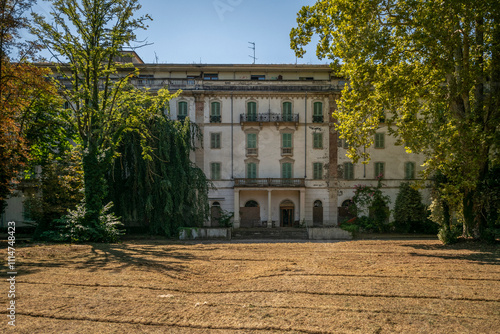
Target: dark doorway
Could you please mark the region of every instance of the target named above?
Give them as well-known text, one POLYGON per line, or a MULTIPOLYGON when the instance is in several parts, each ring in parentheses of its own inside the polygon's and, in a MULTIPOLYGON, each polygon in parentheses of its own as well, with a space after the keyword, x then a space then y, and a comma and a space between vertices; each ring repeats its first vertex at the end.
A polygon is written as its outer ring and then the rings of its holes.
POLYGON ((212 204, 211 211, 211 227, 219 227, 220 225, 221 208, 219 202, 215 202, 212 204))
POLYGON ((292 227, 294 224, 294 206, 293 202, 287 200, 283 202, 280 206, 280 226, 283 227, 292 227))
POLYGON ((257 227, 261 225, 260 212, 260 207, 257 201, 251 200, 246 202, 245 206, 240 208, 240 213, 241 217, 240 218, 241 222, 240 223, 240 227, 248 228, 257 227))
POLYGON ((313 210, 313 226, 322 226, 323 224, 323 206, 321 201, 320 200, 316 200, 314 203, 313 210))

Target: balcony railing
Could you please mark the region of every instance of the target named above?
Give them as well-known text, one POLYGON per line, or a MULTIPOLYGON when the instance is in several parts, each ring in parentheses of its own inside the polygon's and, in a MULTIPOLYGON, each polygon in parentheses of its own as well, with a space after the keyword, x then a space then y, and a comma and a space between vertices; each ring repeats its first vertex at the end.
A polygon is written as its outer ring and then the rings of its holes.
POLYGON ((260 113, 258 114, 240 114, 240 123, 249 122, 294 122, 299 123, 299 114, 285 115, 277 113, 260 113))
POLYGON ((234 186, 237 187, 305 187, 305 178, 234 178, 234 186))
POLYGON ((293 155, 293 148, 281 148, 281 155, 284 156, 288 156, 293 155))
POLYGON ((313 123, 323 123, 324 121, 324 116, 322 115, 313 115, 313 123))
POLYGON ((220 115, 216 116, 212 115, 210 117, 210 123, 221 123, 221 117, 220 115))
POLYGON ((246 155, 249 156, 257 156, 258 154, 258 148, 247 148, 246 151, 247 149, 246 155))

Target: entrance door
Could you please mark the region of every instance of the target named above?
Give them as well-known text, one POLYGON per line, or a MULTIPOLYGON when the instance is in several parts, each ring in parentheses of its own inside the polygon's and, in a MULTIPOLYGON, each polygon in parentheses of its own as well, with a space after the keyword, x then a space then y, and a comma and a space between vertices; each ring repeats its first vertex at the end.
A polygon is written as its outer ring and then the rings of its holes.
POLYGON ((294 211, 294 204, 293 202, 289 200, 284 200, 280 205, 280 226, 283 227, 292 227, 294 223, 295 218, 294 211))
POLYGON ((281 222, 281 226, 284 227, 292 227, 294 222, 294 208, 292 207, 281 207, 280 210, 281 222))

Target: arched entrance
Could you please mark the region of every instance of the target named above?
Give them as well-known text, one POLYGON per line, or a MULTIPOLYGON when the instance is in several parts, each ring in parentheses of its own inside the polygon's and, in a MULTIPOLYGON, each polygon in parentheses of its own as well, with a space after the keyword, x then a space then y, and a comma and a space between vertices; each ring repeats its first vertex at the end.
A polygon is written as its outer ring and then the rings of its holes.
POLYGON ((294 207, 295 207, 293 202, 289 200, 284 200, 280 205, 280 226, 283 227, 291 227, 294 225, 295 217, 294 207))
POLYGON ((323 224, 323 205, 321 200, 317 200, 314 202, 313 209, 313 225, 316 226, 322 226, 323 224))
POLYGON ((212 206, 211 207, 211 226, 214 227, 219 227, 220 225, 221 208, 219 202, 213 202, 212 206))
POLYGON ((250 200, 246 202, 244 207, 240 208, 240 215, 241 213, 240 222, 240 227, 245 227, 249 228, 254 227, 261 225, 260 212, 260 208, 259 203, 253 200, 250 200))

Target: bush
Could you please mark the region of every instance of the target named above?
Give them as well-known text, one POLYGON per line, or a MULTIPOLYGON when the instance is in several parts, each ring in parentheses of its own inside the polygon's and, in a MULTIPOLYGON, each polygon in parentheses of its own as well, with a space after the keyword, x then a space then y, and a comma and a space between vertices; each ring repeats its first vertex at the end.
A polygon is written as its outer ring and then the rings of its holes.
POLYGON ((422 202, 422 197, 419 191, 411 187, 410 183, 402 183, 399 188, 399 191, 396 200, 394 210, 394 220, 393 224, 396 230, 396 231, 406 233, 410 232, 415 233, 437 233, 437 225, 427 220, 428 215, 425 206, 422 202))
POLYGON ((121 223, 118 218, 110 211, 113 205, 111 202, 106 205, 99 214, 99 220, 90 224, 86 224, 85 217, 86 215, 85 202, 81 202, 75 210, 68 210, 68 215, 56 220, 57 230, 55 231, 44 232, 40 237, 45 240, 64 242, 114 242, 118 241, 120 236, 124 234, 118 227, 121 223))
POLYGON ((438 236, 439 240, 444 244, 447 245, 456 243, 461 233, 461 231, 456 225, 452 225, 452 227, 451 228, 446 225, 444 225, 439 229, 438 236))

